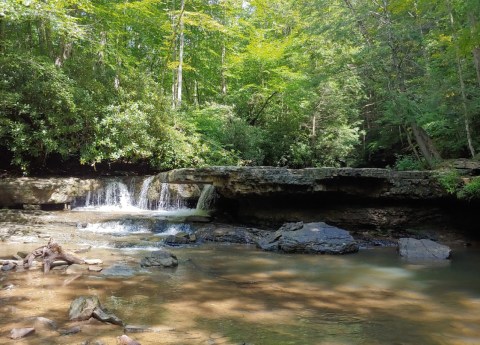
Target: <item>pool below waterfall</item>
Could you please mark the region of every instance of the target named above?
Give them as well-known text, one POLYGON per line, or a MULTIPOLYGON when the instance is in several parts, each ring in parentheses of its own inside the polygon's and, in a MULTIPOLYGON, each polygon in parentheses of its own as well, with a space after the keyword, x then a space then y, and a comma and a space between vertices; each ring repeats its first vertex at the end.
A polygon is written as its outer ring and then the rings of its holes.
MULTIPOLYGON (((3 344, 92 344, 99 341, 107 345, 117 343, 116 338, 125 331, 119 326, 90 321, 78 323, 68 321, 68 311, 71 301, 79 296, 96 295, 108 310, 120 317, 126 324, 139 326, 144 332, 127 334, 142 344, 247 344, 266 345, 299 344, 305 345, 390 344, 407 345, 462 344, 480 344, 480 278, 478 266, 480 251, 476 246, 454 248, 453 259, 439 263, 410 263, 401 259, 394 248, 365 249, 356 254, 341 256, 265 253, 252 246, 211 243, 169 248, 178 258, 179 266, 173 269, 141 268, 138 261, 159 246, 152 238, 189 229, 166 226, 158 234, 142 228, 130 232, 128 222, 122 226, 111 214, 84 212, 33 212, 24 223, 17 221, 16 227, 30 226, 34 236, 19 236, 0 243, 1 256, 6 257, 41 246, 46 240, 45 233, 53 236, 67 249, 92 247, 82 256, 103 259, 102 272, 74 271, 59 267, 46 276, 39 270, 20 272, 2 272, 0 276, 0 336, 3 344), (9 330, 16 327, 28 326, 31 317, 45 317, 57 322, 59 328, 81 326, 81 332, 68 336, 49 329, 37 329, 34 335, 15 341, 8 339, 9 330)), ((16 212, 9 211, 1 214, 4 220, 16 212)), ((13 218, 1 224, 12 227, 15 222, 13 218)))

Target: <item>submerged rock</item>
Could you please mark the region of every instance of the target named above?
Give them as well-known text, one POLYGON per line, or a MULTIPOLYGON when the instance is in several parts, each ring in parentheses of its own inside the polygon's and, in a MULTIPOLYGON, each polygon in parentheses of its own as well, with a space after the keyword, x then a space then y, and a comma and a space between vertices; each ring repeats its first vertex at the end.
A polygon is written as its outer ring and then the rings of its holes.
POLYGON ((33 321, 36 329, 56 330, 58 327, 56 322, 50 319, 43 317, 35 317, 28 319, 32 321, 33 321))
POLYGON ((200 241, 246 244, 253 244, 257 243, 258 239, 263 237, 269 232, 253 228, 249 228, 238 226, 234 226, 226 224, 213 224, 197 229, 195 233, 196 238, 200 241))
POLYGON ((10 334, 10 338, 13 339, 18 339, 23 338, 34 333, 36 329, 32 328, 15 328, 11 330, 10 334))
POLYGON ((121 335, 123 336, 117 337, 117 343, 120 345, 141 345, 140 343, 134 340, 126 335, 121 335))
POLYGON ((140 263, 141 267, 174 267, 178 266, 178 261, 177 257, 173 254, 165 250, 153 251, 149 256, 142 259, 140 263))
POLYGON ((64 336, 76 334, 80 332, 81 332, 81 328, 79 326, 75 326, 70 328, 64 329, 59 329, 58 331, 60 335, 64 336))
POLYGON ((440 244, 428 239, 423 239, 419 240, 411 238, 401 238, 398 242, 398 248, 400 256, 415 260, 443 260, 448 259, 451 255, 451 250, 448 246, 440 244))
POLYGON ((122 276, 127 277, 132 276, 135 274, 135 270, 129 266, 125 264, 122 264, 118 263, 120 264, 115 264, 103 270, 101 274, 105 275, 106 276, 122 276))
POLYGON ((358 244, 349 233, 348 231, 334 227, 322 222, 316 223, 288 223, 284 225, 277 231, 259 240, 257 244, 261 249, 269 251, 280 251, 290 253, 308 253, 331 254, 344 254, 357 252, 359 248, 358 244))

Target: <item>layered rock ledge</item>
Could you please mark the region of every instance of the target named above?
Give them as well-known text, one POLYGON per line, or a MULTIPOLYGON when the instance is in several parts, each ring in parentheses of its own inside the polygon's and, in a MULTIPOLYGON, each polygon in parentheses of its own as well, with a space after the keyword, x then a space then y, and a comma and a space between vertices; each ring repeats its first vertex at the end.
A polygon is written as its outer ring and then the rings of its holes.
POLYGON ((266 167, 207 167, 195 169, 180 169, 158 174, 157 178, 162 182, 173 183, 182 183, 213 184, 220 195, 227 198, 233 198, 249 196, 296 195, 306 195, 334 193, 352 197, 398 200, 429 200, 444 199, 449 197, 447 193, 439 184, 433 172, 427 171, 396 171, 384 169, 366 168, 362 169, 348 168, 313 168, 293 170, 294 169, 266 167))

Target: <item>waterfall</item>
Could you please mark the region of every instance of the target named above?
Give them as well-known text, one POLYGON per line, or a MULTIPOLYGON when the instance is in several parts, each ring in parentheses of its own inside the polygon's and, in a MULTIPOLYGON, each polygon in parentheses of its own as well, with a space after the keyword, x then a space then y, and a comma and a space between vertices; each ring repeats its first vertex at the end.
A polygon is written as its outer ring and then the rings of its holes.
POLYGON ((121 181, 113 180, 108 182, 104 188, 101 188, 93 192, 89 191, 86 197, 85 207, 92 207, 105 206, 112 207, 127 208, 132 206, 132 197, 130 192, 126 184, 121 181))
POLYGON ((150 176, 143 181, 140 193, 137 202, 137 207, 141 209, 149 209, 148 190, 152 181, 154 177, 155 176, 150 176))
POLYGON ((84 198, 75 200, 74 203, 77 209, 83 209, 105 211, 132 211, 132 212, 149 210, 156 211, 176 211, 185 208, 185 200, 183 199, 184 189, 183 185, 171 185, 167 183, 154 184, 154 176, 150 176, 139 181, 138 178, 124 179, 108 179, 103 181, 103 187, 95 190, 88 191, 84 198))
POLYGON ((202 190, 200 197, 197 203, 196 209, 199 210, 211 210, 214 203, 216 197, 215 188, 213 185, 205 185, 202 190))
POLYGON ((165 210, 169 208, 170 197, 170 193, 169 184, 167 183, 162 183, 161 186, 160 197, 158 203, 158 209, 161 210, 165 210))

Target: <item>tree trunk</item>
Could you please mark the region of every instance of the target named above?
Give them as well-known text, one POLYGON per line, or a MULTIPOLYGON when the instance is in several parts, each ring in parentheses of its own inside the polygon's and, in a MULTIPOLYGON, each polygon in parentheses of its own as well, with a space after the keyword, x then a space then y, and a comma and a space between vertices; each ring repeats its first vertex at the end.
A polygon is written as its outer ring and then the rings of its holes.
POLYGON ((466 91, 465 90, 465 86, 460 54, 460 49, 458 44, 458 40, 455 29, 455 23, 452 9, 450 0, 447 0, 447 6, 452 32, 453 41, 455 50, 457 69, 458 77, 460 85, 464 123, 468 148, 472 157, 476 156, 475 155, 475 150, 473 146, 469 120, 469 116, 468 112, 466 91))
POLYGON ((424 158, 429 166, 432 167, 435 165, 435 161, 441 160, 441 157, 431 139, 422 127, 421 127, 413 120, 410 125, 416 142, 424 158))
POLYGON ((480 47, 475 47, 473 50, 474 64, 475 64, 477 79, 477 81, 480 88, 480 47))
POLYGON ((2 15, 4 16, 0 16, 0 53, 4 53, 6 49, 6 25, 5 14, 2 15))
POLYGON ((226 49, 225 42, 222 42, 222 46, 221 63, 221 91, 223 96, 226 96, 227 92, 227 88, 225 72, 226 70, 225 65, 226 53, 226 49))
POLYGON ((40 247, 35 250, 25 257, 24 262, 24 267, 29 269, 32 265, 34 260, 39 257, 43 259, 44 265, 44 273, 48 273, 50 270, 54 261, 59 260, 65 261, 69 264, 84 264, 85 261, 71 254, 64 252, 61 246, 57 243, 50 239, 49 243, 45 246, 40 247))
POLYGON ((176 107, 180 108, 182 103, 182 97, 183 67, 184 45, 184 22, 183 17, 184 9, 185 3, 184 5, 184 0, 181 0, 180 16, 179 21, 179 61, 177 75, 177 94, 176 107))

